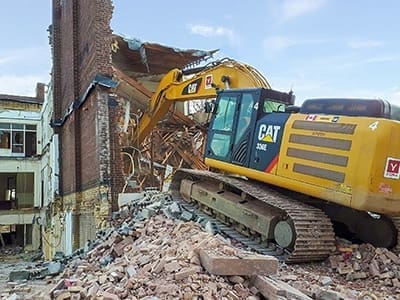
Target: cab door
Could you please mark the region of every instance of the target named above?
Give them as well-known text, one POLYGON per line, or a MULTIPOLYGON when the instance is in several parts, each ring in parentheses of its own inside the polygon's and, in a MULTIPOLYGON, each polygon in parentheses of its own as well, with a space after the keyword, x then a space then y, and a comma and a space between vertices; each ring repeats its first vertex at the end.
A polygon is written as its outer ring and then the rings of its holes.
POLYGON ((236 127, 235 121, 237 118, 237 110, 240 94, 238 93, 229 93, 225 94, 220 94, 220 96, 217 100, 217 110, 212 119, 209 129, 206 151, 206 157, 229 162, 231 159, 231 151, 233 143, 234 131, 236 127))
POLYGON ((206 157, 228 162, 243 166, 248 166, 250 158, 249 150, 249 146, 252 142, 253 135, 250 133, 254 131, 256 113, 257 115, 257 101, 260 91, 256 90, 254 91, 221 93, 217 103, 217 111, 212 120, 210 125, 206 150, 206 157))

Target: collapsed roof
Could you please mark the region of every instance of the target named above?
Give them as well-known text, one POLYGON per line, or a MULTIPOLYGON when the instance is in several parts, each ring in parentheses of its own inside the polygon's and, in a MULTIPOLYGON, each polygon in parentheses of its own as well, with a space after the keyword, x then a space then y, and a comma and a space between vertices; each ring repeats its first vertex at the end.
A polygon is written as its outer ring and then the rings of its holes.
MULTIPOLYGON (((163 76, 174 68, 185 69, 196 66, 210 59, 218 50, 205 51, 192 49, 184 50, 166 46, 155 43, 143 42, 137 39, 128 38, 118 35, 113 35, 112 50, 113 79, 119 83, 115 90, 117 95, 126 100, 125 115, 129 115, 132 119, 133 114, 137 114, 146 109, 150 99, 163 76)), ((173 113, 156 128, 152 137, 148 137, 141 147, 141 158, 145 161, 152 161, 154 165, 163 166, 169 164, 175 167, 190 167, 198 169, 207 168, 202 161, 201 146, 203 142, 203 129, 196 125, 194 121, 178 110, 173 113), (157 145, 156 149, 151 150, 152 145, 157 145)), ((149 178, 136 178, 140 186, 145 186, 149 178)), ((129 138, 121 143, 129 146, 129 138)), ((128 127, 125 117, 125 124, 121 124, 121 128, 128 127)), ((154 183, 154 174, 151 174, 152 179, 154 183)))
POLYGON ((117 35, 113 35, 112 52, 112 62, 114 67, 118 69, 126 75, 140 82, 151 91, 155 90, 162 76, 172 69, 177 68, 182 69, 199 64, 211 58, 218 50, 207 51, 190 49, 186 50, 170 47, 155 43, 143 42, 138 39, 124 37, 117 35))

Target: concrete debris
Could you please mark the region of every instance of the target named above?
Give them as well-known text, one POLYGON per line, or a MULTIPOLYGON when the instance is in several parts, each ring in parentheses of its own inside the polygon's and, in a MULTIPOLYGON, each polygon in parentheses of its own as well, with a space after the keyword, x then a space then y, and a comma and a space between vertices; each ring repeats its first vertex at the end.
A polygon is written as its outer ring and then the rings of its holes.
POLYGON ((55 276, 59 274, 64 268, 64 264, 57 262, 46 262, 44 263, 39 263, 35 266, 29 269, 19 270, 20 269, 15 270, 11 270, 9 274, 9 281, 13 282, 14 281, 16 282, 29 280, 42 279, 48 276, 55 276))
POLYGON ((254 254, 241 256, 240 257, 228 255, 222 249, 222 252, 213 250, 206 250, 202 249, 200 252, 200 258, 202 266, 211 274, 218 275, 239 275, 243 276, 262 275, 269 275, 276 274, 278 270, 278 261, 275 257, 254 254))
POLYGON ((286 283, 278 279, 273 279, 268 277, 262 276, 256 276, 253 282, 254 286, 259 289, 263 296, 264 296, 268 299, 289 299, 306 300, 310 300, 312 299, 305 294, 286 283))
POLYGON ((9 280, 12 281, 21 281, 30 279, 30 272, 26 270, 18 270, 16 271, 11 271, 9 275, 9 280))

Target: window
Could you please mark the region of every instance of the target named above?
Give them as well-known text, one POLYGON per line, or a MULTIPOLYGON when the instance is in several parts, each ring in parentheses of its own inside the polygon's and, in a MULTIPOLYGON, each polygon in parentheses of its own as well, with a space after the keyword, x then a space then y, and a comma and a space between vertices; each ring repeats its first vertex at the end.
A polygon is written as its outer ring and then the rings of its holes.
POLYGON ((212 129, 217 130, 227 131, 231 131, 233 127, 234 116, 236 104, 236 96, 225 96, 220 99, 220 100, 218 104, 217 111, 212 129))
POLYGON ((213 132, 209 140, 210 142, 210 148, 212 155, 216 156, 220 159, 228 159, 230 147, 232 142, 232 133, 234 122, 237 99, 238 95, 223 95, 219 100, 217 106, 217 111, 215 117, 213 121, 212 128, 213 132))
POLYGON ((400 121, 400 107, 392 104, 390 104, 391 106, 391 119, 392 119, 400 121))
POLYGON ((10 124, 2 123, 0 123, 0 149, 10 149, 10 124))
POLYGON ((213 150, 214 155, 221 157, 226 157, 228 154, 231 140, 231 136, 226 134, 219 133, 215 133, 212 137, 211 145, 210 145, 212 152, 213 150))
POLYGON ((36 139, 36 125, 16 124, 4 123, 0 123, 0 155, 23 156, 28 157, 33 156, 37 154, 36 139))
POLYGON ((36 127, 36 125, 25 125, 25 156, 30 157, 28 156, 33 156, 37 154, 36 127))
POLYGON ((23 153, 24 151, 24 144, 23 135, 23 131, 12 130, 12 152, 15 153, 23 153))
POLYGON ((236 135, 235 139, 235 143, 237 143, 242 137, 245 132, 249 127, 250 125, 254 107, 255 102, 252 94, 248 93, 249 94, 243 94, 242 99, 242 101, 240 109, 238 122, 236 135))
POLYGON ((264 113, 279 112, 284 112, 285 110, 285 104, 279 102, 273 101, 272 100, 267 98, 267 99, 264 100, 263 111, 264 113))

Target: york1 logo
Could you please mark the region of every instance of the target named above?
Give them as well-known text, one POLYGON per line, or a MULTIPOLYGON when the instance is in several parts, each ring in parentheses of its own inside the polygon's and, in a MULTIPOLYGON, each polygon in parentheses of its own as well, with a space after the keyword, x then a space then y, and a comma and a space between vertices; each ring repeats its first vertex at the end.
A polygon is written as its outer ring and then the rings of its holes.
POLYGON ((399 159, 388 157, 387 159, 384 176, 385 178, 398 179, 400 178, 400 159, 399 159))
POLYGON ((282 126, 276 125, 270 125, 262 124, 259 129, 258 137, 259 141, 269 142, 272 143, 276 143, 279 131, 280 131, 281 127, 282 126))

